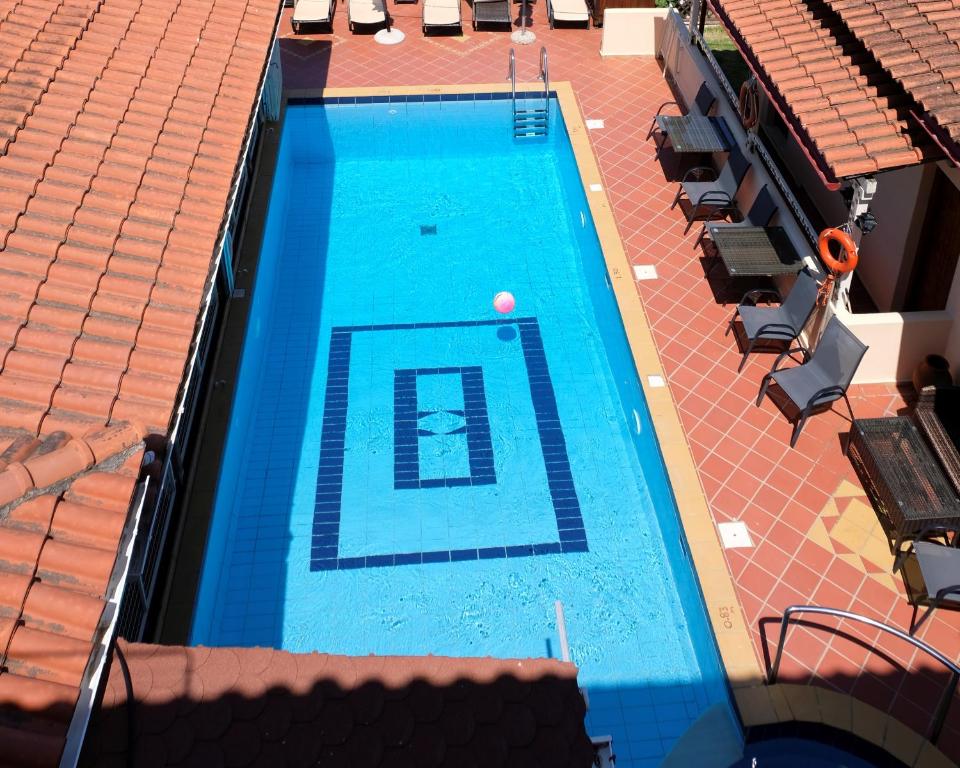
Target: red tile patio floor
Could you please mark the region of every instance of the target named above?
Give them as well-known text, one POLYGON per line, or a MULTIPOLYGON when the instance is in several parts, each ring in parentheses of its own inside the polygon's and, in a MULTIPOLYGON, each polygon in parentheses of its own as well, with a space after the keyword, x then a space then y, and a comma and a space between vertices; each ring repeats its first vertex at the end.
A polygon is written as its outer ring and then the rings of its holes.
MULTIPOLYGON (((572 82, 584 117, 604 119, 604 127, 590 134, 630 263, 656 265, 659 279, 637 283, 715 522, 745 520, 756 546, 725 551, 744 615, 762 660, 764 625, 771 655, 775 650, 777 625, 763 620, 779 617, 786 605, 816 603, 858 612, 905 629, 912 615, 900 580, 889 577, 890 555, 880 562, 855 544, 866 537, 863 490, 840 444, 849 422, 837 412, 811 418, 795 450, 788 447, 791 426, 771 401, 754 406, 759 380, 770 364, 771 355, 755 354, 739 376, 737 343, 723 332, 733 307, 718 302, 693 243, 697 229, 684 236, 683 215, 669 209, 676 187, 666 179, 645 136, 653 112, 672 95, 653 58, 600 58, 600 30, 548 30, 542 5, 534 11, 537 45, 517 48, 518 80, 536 79, 540 44, 549 48, 551 80, 572 82)), ((502 82, 507 72, 508 32, 472 32, 469 7, 464 6, 464 37, 422 37, 419 4, 389 6, 396 25, 408 35, 400 46, 378 46, 371 37, 347 32, 345 7, 338 8, 334 34, 294 37, 286 18, 282 25, 284 78, 287 88, 307 88, 502 82)), ((927 732, 930 711, 945 682, 938 668, 904 642, 844 624, 846 636, 796 627, 782 666, 783 681, 817 680, 895 714, 919 732, 927 732)), ((855 386, 850 397, 858 417, 892 415, 907 405, 895 385, 855 386)), ((917 634, 952 658, 960 656, 960 614, 941 610, 917 634)), ((954 706, 940 745, 960 759, 960 706, 954 706)))

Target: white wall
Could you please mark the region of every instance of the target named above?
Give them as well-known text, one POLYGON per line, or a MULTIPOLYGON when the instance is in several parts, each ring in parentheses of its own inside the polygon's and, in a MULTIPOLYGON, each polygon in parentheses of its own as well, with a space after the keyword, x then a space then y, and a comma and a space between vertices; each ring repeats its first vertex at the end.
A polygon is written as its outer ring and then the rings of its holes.
POLYGON ((876 175, 877 191, 870 208, 878 220, 877 228, 862 240, 857 273, 881 312, 901 309, 905 298, 906 284, 913 261, 919 229, 922 223, 929 183, 923 184, 926 175, 924 166, 914 166, 876 175), (919 219, 914 227, 914 218, 919 219))

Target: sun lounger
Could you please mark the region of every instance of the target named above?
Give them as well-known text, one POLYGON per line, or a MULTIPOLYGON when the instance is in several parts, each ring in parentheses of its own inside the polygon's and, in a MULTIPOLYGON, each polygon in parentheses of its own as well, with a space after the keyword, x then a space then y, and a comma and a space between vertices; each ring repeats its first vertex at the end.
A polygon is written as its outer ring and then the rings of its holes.
POLYGON ((472 26, 475 31, 479 23, 490 24, 501 24, 512 25, 513 19, 509 0, 473 0, 473 13, 472 26))
POLYGON ((711 219, 727 216, 736 209, 734 200, 742 182, 751 166, 750 162, 735 142, 730 148, 727 161, 719 173, 708 166, 699 166, 688 170, 683 177, 671 208, 675 208, 685 194, 691 204, 689 210, 684 211, 688 222, 684 234, 701 215, 706 215, 711 219), (711 181, 703 180, 706 173, 716 176, 711 181))
POLYGON ((461 5, 460 0, 423 0, 422 19, 422 30, 425 35, 429 29, 461 29, 461 5))
POLYGON ((296 34, 300 34, 302 26, 318 24, 332 24, 336 0, 297 0, 291 19, 293 29, 296 34))
POLYGON ((580 22, 585 23, 589 28, 590 11, 585 0, 547 0, 548 19, 550 28, 554 28, 554 21, 569 22, 580 22))
POLYGON ((371 26, 386 23, 386 14, 384 0, 348 0, 348 10, 349 28, 351 32, 355 31, 357 25, 371 26))

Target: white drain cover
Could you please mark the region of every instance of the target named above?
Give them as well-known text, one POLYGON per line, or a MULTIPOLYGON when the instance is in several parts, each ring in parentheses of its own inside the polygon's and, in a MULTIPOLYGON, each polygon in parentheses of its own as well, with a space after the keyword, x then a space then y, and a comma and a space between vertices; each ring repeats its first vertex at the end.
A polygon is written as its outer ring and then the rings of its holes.
POLYGON ((604 119, 586 119, 586 126, 589 130, 600 129, 604 128, 604 119))
POLYGON ((657 271, 655 265, 634 265, 633 268, 634 275, 636 280, 641 281, 657 279, 658 277, 657 271))
POLYGON ((719 523, 718 527, 724 549, 739 548, 751 548, 754 546, 748 530, 746 524, 741 521, 719 523))

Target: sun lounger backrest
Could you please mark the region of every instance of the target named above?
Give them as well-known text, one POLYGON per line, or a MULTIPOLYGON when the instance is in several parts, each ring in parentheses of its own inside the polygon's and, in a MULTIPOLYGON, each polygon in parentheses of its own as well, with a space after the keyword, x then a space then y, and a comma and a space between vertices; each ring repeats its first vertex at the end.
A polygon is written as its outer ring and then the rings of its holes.
POLYGON ((781 311, 792 328, 799 330, 803 328, 811 314, 816 303, 819 289, 816 279, 804 270, 798 274, 796 281, 781 306, 781 311))
POLYGON ((738 189, 751 165, 750 161, 741 151, 738 144, 734 142, 730 149, 728 159, 726 166, 729 168, 733 178, 735 189, 738 189))
POLYGON ((702 115, 707 115, 716 101, 716 98, 705 81, 700 87, 695 98, 694 103, 696 107, 702 115))
POLYGON ((767 227, 779 208, 765 184, 758 193, 748 212, 747 217, 749 223, 755 226, 767 227))

